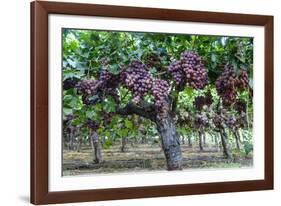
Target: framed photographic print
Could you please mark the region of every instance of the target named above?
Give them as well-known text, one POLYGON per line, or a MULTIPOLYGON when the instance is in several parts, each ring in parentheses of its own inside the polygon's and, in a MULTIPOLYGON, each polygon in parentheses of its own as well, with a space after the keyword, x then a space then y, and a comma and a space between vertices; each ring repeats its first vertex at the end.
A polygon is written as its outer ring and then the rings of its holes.
POLYGON ((36 204, 43 204, 122 199, 244 191, 273 189, 273 17, 269 16, 162 9, 37 1, 31 3, 31 203, 36 204))

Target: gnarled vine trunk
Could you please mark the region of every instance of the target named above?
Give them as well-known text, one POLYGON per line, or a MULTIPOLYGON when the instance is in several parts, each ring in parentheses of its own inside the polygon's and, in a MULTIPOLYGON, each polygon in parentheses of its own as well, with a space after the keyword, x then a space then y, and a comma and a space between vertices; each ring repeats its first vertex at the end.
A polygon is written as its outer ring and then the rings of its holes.
POLYGON ((93 158, 95 163, 98 163, 102 162, 101 144, 99 140, 98 135, 96 131, 92 131, 90 139, 91 139, 91 144, 93 151, 93 158))
POLYGON ((122 152, 123 152, 127 151, 128 147, 127 149, 128 138, 127 137, 123 137, 121 141, 121 149, 120 147, 121 151, 122 152))
POLYGON ((241 149, 241 141, 240 137, 239 132, 238 130, 234 130, 233 132, 236 142, 236 147, 239 152, 241 149))
POLYGON ((191 147, 192 147, 192 143, 191 136, 188 136, 188 146, 191 147))
POLYGON ((218 140, 217 135, 212 135, 212 136, 214 139, 215 144, 217 151, 220 151, 220 146, 218 140))
POLYGON ((225 157, 229 159, 230 157, 231 159, 231 154, 229 148, 227 137, 227 136, 226 132, 222 129, 220 131, 221 141, 223 149, 223 153, 225 156, 225 157))
POLYGON ((74 150, 74 142, 75 130, 72 126, 70 129, 69 140, 69 148, 70 150, 74 150))
POLYGON ((163 111, 156 111, 155 106, 150 104, 137 105, 133 103, 129 103, 123 108, 119 108, 116 112, 120 115, 128 115, 135 114, 151 120, 156 123, 156 125, 161 141, 161 148, 163 149, 167 164, 167 170, 182 170, 182 157, 179 137, 177 133, 174 121, 170 113, 172 113, 167 105, 163 111))
POLYGON ((165 114, 167 115, 157 115, 156 120, 157 129, 159 134, 161 138, 162 148, 163 149, 167 164, 167 169, 170 170, 180 170, 182 166, 182 157, 180 145, 180 142, 178 134, 177 135, 175 124, 172 118, 169 114, 165 114))
POLYGON ((203 151, 204 150, 203 145, 203 134, 204 136, 203 131, 199 130, 198 132, 199 136, 198 139, 199 137, 199 147, 200 151, 203 151))
POLYGON ((206 134, 207 133, 203 132, 203 144, 205 148, 207 146, 206 139, 206 134))

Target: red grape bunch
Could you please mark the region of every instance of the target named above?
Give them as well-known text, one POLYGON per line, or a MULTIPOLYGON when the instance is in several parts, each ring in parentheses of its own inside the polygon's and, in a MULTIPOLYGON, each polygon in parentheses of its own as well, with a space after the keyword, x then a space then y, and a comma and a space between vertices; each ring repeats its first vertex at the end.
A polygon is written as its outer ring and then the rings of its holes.
POLYGON ((237 100, 239 101, 236 101, 234 105, 234 109, 239 113, 241 114, 242 113, 246 113, 247 106, 245 102, 241 100, 237 100))
POLYGON ((97 80, 88 79, 84 79, 86 80, 81 80, 76 86, 77 89, 81 94, 86 95, 95 95, 97 91, 98 87, 97 88, 98 82, 97 80))
POLYGON ((216 112, 212 119, 213 123, 214 123, 215 129, 223 129, 225 128, 226 118, 226 109, 220 106, 216 112))
POLYGON ((152 95, 153 95, 155 100, 155 104, 156 108, 160 109, 161 110, 165 108, 167 102, 169 91, 169 85, 167 81, 159 79, 155 79, 153 83, 152 90, 152 95))
POLYGON ((117 75, 113 74, 106 69, 102 69, 99 76, 99 81, 103 82, 102 83, 102 87, 104 87, 101 89, 113 89, 117 88, 117 87, 119 83, 119 75, 117 75))
POLYGON ((110 95, 116 99, 116 101, 119 101, 119 97, 117 93, 117 88, 119 84, 120 75, 115 75, 111 73, 107 70, 106 69, 102 69, 99 76, 99 80, 101 83, 100 89, 101 93, 108 95, 110 95))
POLYGON ((249 81, 247 72, 244 70, 242 70, 242 71, 238 77, 237 86, 239 89, 246 89, 248 87, 249 81))
POLYGON ((197 110, 200 111, 202 110, 205 105, 208 106, 210 106, 213 102, 212 96, 210 91, 209 90, 205 96, 197 96, 194 101, 194 105, 197 110))
POLYGON ((241 75, 237 75, 234 70, 233 67, 227 64, 225 67, 223 72, 216 81, 216 88, 219 95, 222 99, 224 107, 225 106, 229 106, 233 104, 235 102, 237 94, 237 90, 240 89, 246 88, 248 84, 248 77, 247 72, 243 70, 240 74, 241 75))
POLYGON ((212 120, 213 120, 213 122, 216 128, 219 129, 223 129, 225 124, 225 121, 223 116, 219 114, 215 114, 215 115, 212 120))
POLYGON ((93 96, 97 94, 99 88, 100 82, 96 80, 88 79, 84 80, 83 80, 76 84, 76 87, 79 93, 82 94, 82 100, 85 105, 91 105, 95 103, 95 99, 92 99, 93 96))
POLYGON ((99 76, 99 80, 105 83, 106 83, 112 79, 114 75, 105 69, 102 69, 99 76))
POLYGON ((110 124, 113 117, 115 113, 111 112, 107 113, 109 112, 102 112, 101 115, 103 118, 102 117, 104 124, 105 125, 106 125, 110 124))
POLYGON ((240 128, 244 128, 246 126, 246 122, 247 122, 245 113, 242 114, 236 117, 235 116, 231 116, 227 117, 226 122, 226 124, 230 129, 235 130, 239 129, 240 128))
POLYGON ((67 78, 69 79, 65 79, 63 82, 63 89, 66 90, 70 89, 75 87, 78 82, 78 79, 74 78, 67 78))
POLYGON ((174 61, 176 62, 172 62, 168 68, 168 70, 172 75, 172 76, 174 79, 177 85, 182 85, 186 83, 186 77, 181 65, 181 61, 174 61))
POLYGON ((236 123, 237 121, 235 117, 233 116, 229 116, 226 120, 226 124, 228 127, 233 129, 236 128, 236 123))
POLYGON ((146 96, 151 89, 153 84, 153 78, 151 74, 146 70, 146 66, 141 62, 136 60, 133 60, 130 64, 127 69, 123 70, 121 73, 121 80, 126 87, 132 92, 133 96, 133 102, 137 103, 145 96, 146 96))
POLYGON ((85 124, 87 127, 95 131, 96 130, 99 128, 99 124, 92 120, 91 119, 87 119, 86 123, 85 124))
POLYGON ((207 71, 204 65, 200 56, 196 53, 192 51, 186 51, 181 54, 181 57, 179 61, 174 62, 169 66, 168 70, 172 75, 177 85, 182 85, 186 84, 191 87, 195 89, 202 89, 207 84, 208 80, 208 76, 207 71))
POLYGON ((78 92, 82 94, 82 99, 84 104, 87 105, 91 105, 95 103, 98 99, 98 98, 102 97, 102 94, 105 94, 110 95, 117 99, 118 99, 118 97, 116 89, 119 83, 119 75, 115 75, 111 73, 104 68, 103 68, 100 73, 99 78, 98 80, 89 79, 83 80, 76 84, 76 89, 77 87, 78 92), (98 95, 98 97, 94 98, 93 95, 98 95))
POLYGON ((198 113, 195 115, 194 122, 195 127, 198 128, 202 129, 208 127, 209 125, 209 120, 206 114, 202 112, 203 113, 198 113))

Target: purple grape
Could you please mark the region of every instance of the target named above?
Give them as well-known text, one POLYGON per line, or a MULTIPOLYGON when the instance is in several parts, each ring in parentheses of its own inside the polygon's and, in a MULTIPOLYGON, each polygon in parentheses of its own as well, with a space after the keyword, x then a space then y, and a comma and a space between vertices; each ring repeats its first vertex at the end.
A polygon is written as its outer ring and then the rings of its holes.
POLYGON ((63 89, 66 90, 74 88, 78 82, 78 79, 74 78, 69 78, 63 81, 63 89))
POLYGON ((155 102, 155 106, 160 110, 164 109, 164 108, 166 105, 168 97, 169 91, 169 85, 167 81, 159 79, 155 79, 157 80, 154 80, 152 88, 152 95, 154 96, 155 102))
POLYGON ((170 64, 168 70, 171 74, 177 85, 182 85, 186 84, 191 87, 195 89, 202 89, 208 82, 208 76, 207 71, 203 63, 201 58, 197 53, 190 51, 186 51, 181 54, 181 57, 179 61, 176 61, 170 64))
POLYGON ((141 102, 139 101, 143 99, 143 97, 147 95, 150 90, 151 90, 153 82, 153 78, 151 74, 146 70, 146 66, 141 62, 136 60, 133 60, 128 67, 128 68, 123 70, 120 75, 122 83, 131 91, 133 95, 133 99, 132 101, 136 103, 141 102))
POLYGON ((235 110, 240 113, 244 112, 245 114, 246 110, 246 103, 244 101, 240 100, 239 100, 235 102, 234 107, 235 110))
POLYGON ((237 90, 240 89, 246 88, 248 84, 248 77, 247 72, 243 70, 240 74, 241 75, 237 75, 234 71, 234 68, 228 64, 226 65, 225 65, 223 73, 222 73, 216 81, 216 87, 218 94, 222 99, 223 105, 225 106, 229 106, 233 104, 235 102, 237 94, 237 90))
POLYGON ((199 129, 201 129, 205 128, 209 126, 209 120, 205 113, 198 113, 195 115, 194 122, 194 126, 199 129))
POLYGON ((92 120, 91 119, 87 119, 86 123, 85 124, 87 127, 93 130, 97 130, 99 128, 99 124, 92 120))

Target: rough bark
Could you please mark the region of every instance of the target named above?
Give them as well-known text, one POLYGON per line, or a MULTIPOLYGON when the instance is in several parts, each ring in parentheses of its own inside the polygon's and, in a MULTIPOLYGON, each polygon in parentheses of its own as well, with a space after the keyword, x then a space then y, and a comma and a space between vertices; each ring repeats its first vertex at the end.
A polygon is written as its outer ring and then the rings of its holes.
POLYGON ((188 136, 188 146, 191 147, 192 147, 192 143, 191 136, 188 136))
POLYGON ((204 132, 200 130, 198 132, 199 136, 198 134, 199 143, 199 147, 200 151, 203 151, 204 150, 203 145, 203 134, 204 132))
POLYGON ((167 164, 167 170, 181 170, 182 159, 179 136, 176 131, 175 123, 172 118, 171 111, 169 106, 169 101, 167 101, 165 107, 164 111, 158 111, 153 104, 149 104, 145 102, 141 102, 137 105, 134 103, 130 103, 124 107, 117 109, 116 113, 120 115, 128 115, 135 114, 148 119, 156 123, 157 128, 161 141, 162 149, 163 149, 167 164))
POLYGON ((74 150, 74 140, 75 130, 72 126, 70 129, 70 133, 69 138, 70 136, 70 141, 69 146, 70 150, 74 150))
POLYGON ((81 151, 82 139, 81 137, 78 137, 77 148, 76 147, 78 153, 79 152, 81 151))
POLYGON ((218 151, 220 150, 220 148, 218 140, 217 135, 212 136, 214 137, 215 144, 218 151))
POLYGON ((236 148, 239 152, 241 150, 240 139, 240 137, 238 131, 233 131, 234 136, 236 141, 236 148))
POLYGON ((244 139, 243 131, 242 133, 240 129, 239 128, 238 133, 240 138, 240 142, 243 143, 244 139))
POLYGON ((203 137, 203 144, 205 148, 207 146, 206 139, 206 133, 204 132, 202 133, 203 137))
POLYGON ((132 103, 128 103, 125 107, 117 109, 116 112, 117 114, 122 115, 130 115, 135 114, 145 118, 150 119, 150 120, 155 122, 156 112, 155 114, 155 109, 154 105, 146 103, 140 103, 140 105, 135 105, 137 104, 130 102, 132 103))
POLYGON ((82 143, 83 138, 82 140, 82 138, 79 134, 80 129, 78 128, 80 127, 78 127, 74 128, 73 140, 74 139, 75 141, 75 148, 77 152, 80 152, 82 143))
POLYGON ((231 159, 231 154, 229 148, 227 137, 227 135, 225 131, 224 130, 220 130, 221 141, 223 149, 223 153, 225 156, 225 157, 229 159, 230 157, 231 159))
POLYGON ((97 132, 94 131, 93 130, 90 138, 91 140, 91 144, 93 151, 93 158, 95 163, 101 163, 102 161, 101 145, 101 144, 98 137, 97 132))
POLYGON ((168 112, 167 113, 159 115, 157 115, 156 120, 157 129, 161 138, 161 142, 162 148, 164 152, 167 164, 167 169, 170 170, 180 170, 182 166, 182 157, 179 138, 178 133, 177 135, 175 124, 172 118, 168 112))
POLYGON ((125 138, 122 138, 121 143, 121 152, 125 152, 127 149, 128 138, 127 137, 123 137, 125 138))

